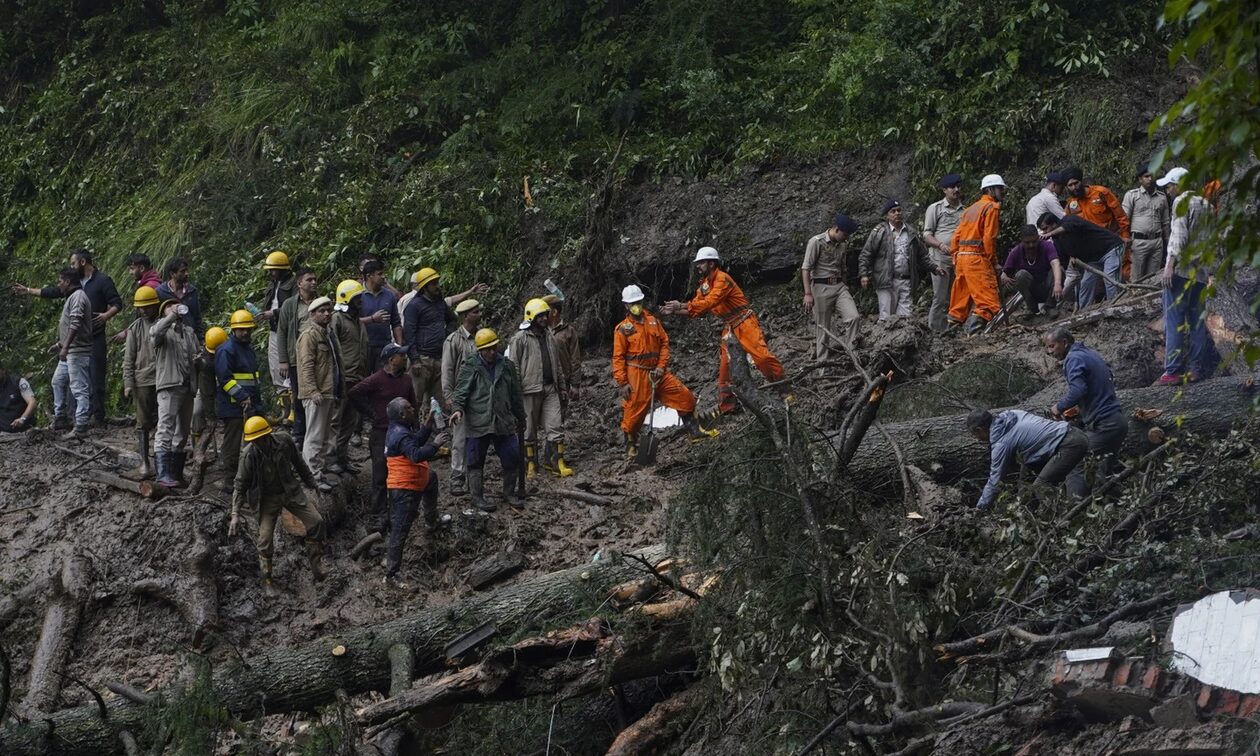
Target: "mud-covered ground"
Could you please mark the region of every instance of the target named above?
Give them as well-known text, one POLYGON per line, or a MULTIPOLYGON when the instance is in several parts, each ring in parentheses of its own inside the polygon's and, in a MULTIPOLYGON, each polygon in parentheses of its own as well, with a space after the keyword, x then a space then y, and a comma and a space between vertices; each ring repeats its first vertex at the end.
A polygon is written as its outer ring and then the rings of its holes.
MULTIPOLYGON (((579 564, 609 553, 662 542, 670 494, 685 481, 691 445, 677 433, 665 438, 656 469, 640 469, 626 462, 618 426, 620 412, 609 372, 607 346, 596 346, 586 355, 582 396, 571 408, 567 426, 569 461, 577 473, 565 481, 544 476, 524 512, 502 506, 494 515, 473 514, 467 498, 442 495, 441 508, 452 522, 431 538, 417 525, 409 537, 400 590, 382 585, 381 545, 356 562, 347 554, 365 533, 362 497, 369 485, 364 445, 351 448, 363 467, 343 521, 330 536, 329 561, 334 577, 320 585, 311 581, 300 539, 278 532, 275 578, 283 596, 269 603, 258 588, 251 529, 245 529, 214 554, 214 570, 219 592, 222 640, 209 656, 254 652, 392 618, 418 608, 441 605, 471 592, 464 581, 470 564, 501 549, 521 551, 529 566, 511 581, 579 564), (613 506, 588 505, 552 494, 560 488, 584 490, 611 498, 613 506)), ((195 529, 226 529, 228 501, 208 484, 200 495, 150 502, 82 478, 84 469, 120 469, 112 452, 86 463, 43 440, 0 446, 0 563, 0 596, 13 593, 35 577, 52 572, 71 554, 86 555, 95 573, 91 607, 79 631, 68 673, 96 685, 115 680, 148 689, 168 682, 190 640, 189 626, 171 605, 130 591, 135 580, 180 572, 195 529)), ((915 376, 891 391, 886 406, 901 417, 957 412, 959 402, 1013 402, 1060 383, 1057 365, 1042 354, 1036 338, 1044 321, 1016 318, 1022 325, 987 338, 926 338, 927 347, 910 355, 905 370, 915 376), (964 367, 992 360, 1013 377, 979 392, 964 367), (960 385, 949 392, 922 390, 952 381, 960 385)), ((773 349, 794 377, 799 411, 823 428, 834 416, 839 386, 854 378, 849 366, 827 368, 820 376, 808 368, 813 334, 800 303, 799 282, 749 288, 773 349)), ((1157 373, 1159 337, 1145 319, 1083 327, 1077 334, 1113 361, 1121 388, 1145 384, 1157 373)), ((718 326, 713 320, 669 319, 674 369, 697 393, 701 410, 714 406, 718 326)), ((23 607, 2 641, 13 661, 15 686, 21 690, 43 618, 42 601, 23 607)), ((874 297, 863 291, 857 296, 864 311, 863 354, 894 335, 873 323, 874 297)), ((121 424, 96 433, 94 440, 119 448, 132 449, 133 431, 121 424)), ((747 417, 725 418, 722 432, 741 433, 756 428, 747 417)), ((493 497, 499 489, 497 462, 488 462, 487 492, 493 497)), ((87 693, 70 686, 62 693, 65 704, 83 701, 87 693)), ((448 460, 434 465, 443 482, 449 478, 448 460)), ((79 441, 74 450, 93 455, 99 447, 79 441)), ((916 324, 901 324, 895 330, 923 330, 916 324)))

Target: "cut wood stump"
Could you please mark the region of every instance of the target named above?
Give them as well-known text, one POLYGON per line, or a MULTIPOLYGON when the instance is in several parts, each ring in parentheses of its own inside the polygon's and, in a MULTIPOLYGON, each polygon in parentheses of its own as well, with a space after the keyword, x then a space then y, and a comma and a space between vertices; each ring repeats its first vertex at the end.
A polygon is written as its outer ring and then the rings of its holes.
POLYGON ((99 470, 89 470, 84 473, 84 477, 95 482, 102 483, 118 490, 133 493, 150 500, 156 500, 164 498, 172 493, 172 489, 152 481, 132 481, 117 475, 99 470))

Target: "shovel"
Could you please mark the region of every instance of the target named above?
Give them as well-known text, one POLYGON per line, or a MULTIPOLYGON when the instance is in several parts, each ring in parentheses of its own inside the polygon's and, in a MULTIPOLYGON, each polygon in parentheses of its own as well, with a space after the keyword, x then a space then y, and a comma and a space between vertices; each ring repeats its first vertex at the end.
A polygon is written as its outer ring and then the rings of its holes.
POLYGON ((655 429, 653 420, 656 403, 655 397, 656 381, 649 376, 652 391, 648 416, 649 422, 648 429, 645 437, 641 439, 634 461, 639 465, 646 466, 654 465, 656 461, 658 441, 655 434, 655 429))

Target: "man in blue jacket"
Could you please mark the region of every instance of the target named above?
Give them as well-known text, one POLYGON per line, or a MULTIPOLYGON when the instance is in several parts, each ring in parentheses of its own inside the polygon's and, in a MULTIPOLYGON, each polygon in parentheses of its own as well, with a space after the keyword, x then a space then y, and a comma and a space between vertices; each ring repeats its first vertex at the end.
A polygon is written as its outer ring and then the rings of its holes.
POLYGON ((438 526, 437 502, 438 498, 438 478, 429 466, 429 462, 449 439, 446 432, 433 433, 434 425, 432 415, 423 423, 419 423, 415 409, 407 399, 400 397, 391 400, 386 407, 389 424, 385 445, 385 454, 390 502, 389 533, 387 550, 385 584, 394 584, 401 562, 403 547, 410 529, 422 504, 426 531, 432 533, 438 526))
MULTIPOLYGON (((1067 327, 1059 326, 1052 329, 1042 337, 1046 354, 1062 362, 1068 385, 1064 398, 1049 408, 1050 415, 1056 419, 1079 416, 1088 437, 1090 454, 1098 459, 1098 480, 1110 474, 1128 432, 1128 423, 1116 394, 1112 370, 1098 352, 1076 341, 1067 327)), ((1068 488, 1075 496, 1086 496, 1090 491, 1082 470, 1076 470, 1069 479, 1068 488)))
POLYGON ((257 358, 250 342, 255 323, 250 311, 241 309, 232 314, 229 325, 231 336, 215 353, 215 371, 218 390, 215 397, 216 414, 222 425, 222 442, 218 458, 225 476, 220 488, 225 491, 231 490, 237 471, 246 418, 264 413, 260 388, 257 358))

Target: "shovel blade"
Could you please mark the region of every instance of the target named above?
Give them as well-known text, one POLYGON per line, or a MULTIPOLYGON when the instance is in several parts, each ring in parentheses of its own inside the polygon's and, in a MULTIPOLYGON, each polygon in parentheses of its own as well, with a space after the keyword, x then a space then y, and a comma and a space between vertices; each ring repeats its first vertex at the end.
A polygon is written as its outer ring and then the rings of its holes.
POLYGON ((657 451, 658 443, 657 438, 654 433, 648 432, 640 442, 637 451, 635 460, 638 465, 645 466, 655 465, 657 457, 657 451))

